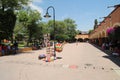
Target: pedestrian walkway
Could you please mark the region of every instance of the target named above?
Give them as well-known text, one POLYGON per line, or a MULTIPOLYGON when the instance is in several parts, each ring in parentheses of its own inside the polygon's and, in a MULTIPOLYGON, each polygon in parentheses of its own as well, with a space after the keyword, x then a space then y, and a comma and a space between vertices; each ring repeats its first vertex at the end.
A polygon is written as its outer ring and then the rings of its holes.
POLYGON ((120 69, 118 65, 117 65, 108 58, 105 58, 110 55, 108 55, 103 52, 95 47, 88 43, 78 43, 78 45, 75 44, 77 43, 72 43, 70 44, 68 43, 64 45, 63 50, 62 52, 58 53, 56 53, 58 58, 60 58, 56 60, 51 62, 47 62, 38 59, 39 54, 42 54, 46 52, 46 49, 39 50, 35 51, 28 52, 16 55, 13 55, 0 57, 0 80, 38 80, 42 79, 40 80, 119 80, 120 78, 120 69))

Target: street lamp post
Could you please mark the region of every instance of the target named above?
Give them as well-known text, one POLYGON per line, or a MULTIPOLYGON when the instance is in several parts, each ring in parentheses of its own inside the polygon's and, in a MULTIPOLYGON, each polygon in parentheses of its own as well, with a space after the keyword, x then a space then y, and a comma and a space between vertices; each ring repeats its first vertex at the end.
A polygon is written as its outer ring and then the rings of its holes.
POLYGON ((56 59, 56 58, 55 45, 55 10, 53 6, 49 6, 47 9, 46 14, 43 16, 46 18, 50 18, 51 17, 48 12, 48 11, 51 7, 53 10, 53 27, 54 29, 53 32, 54 30, 53 34, 54 38, 53 36, 54 43, 53 41, 54 49, 54 59, 56 59))

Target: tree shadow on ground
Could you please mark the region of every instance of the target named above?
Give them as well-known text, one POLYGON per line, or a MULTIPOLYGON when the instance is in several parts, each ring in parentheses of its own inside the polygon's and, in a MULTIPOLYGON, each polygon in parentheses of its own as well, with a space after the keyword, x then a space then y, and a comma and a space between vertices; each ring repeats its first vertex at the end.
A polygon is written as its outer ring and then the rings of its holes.
POLYGON ((96 45, 92 44, 90 45, 92 45, 106 54, 108 55, 102 57, 105 58, 106 58, 110 60, 120 67, 120 57, 113 56, 111 51, 107 50, 102 50, 102 48, 96 45))
POLYGON ((6 56, 12 56, 10 55, 14 56, 26 54, 34 54, 35 52, 28 51, 26 52, 18 52, 10 54, 3 55, 6 56))
POLYGON ((16 53, 15 55, 27 54, 34 54, 36 52, 26 51, 28 52, 24 52, 16 53))

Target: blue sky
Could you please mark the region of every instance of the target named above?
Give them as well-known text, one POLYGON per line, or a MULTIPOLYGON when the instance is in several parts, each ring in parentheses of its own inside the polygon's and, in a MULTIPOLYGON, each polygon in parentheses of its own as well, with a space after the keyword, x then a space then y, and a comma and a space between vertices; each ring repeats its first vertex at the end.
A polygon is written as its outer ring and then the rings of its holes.
MULTIPOLYGON (((103 20, 98 18, 100 17, 104 17, 111 13, 114 8, 107 8, 108 6, 112 6, 118 4, 120 4, 120 0, 33 0, 33 2, 29 4, 31 5, 30 6, 34 9, 36 9, 40 12, 43 18, 43 21, 47 21, 43 16, 46 12, 46 10, 49 6, 53 6, 55 9, 55 14, 56 20, 63 20, 67 18, 71 18, 71 19, 75 20, 75 21, 77 25, 77 29, 83 31, 87 31, 91 29, 93 29, 94 24, 94 20, 97 19, 98 19, 98 22, 100 22, 103 20)), ((53 15, 52 9, 50 10, 49 8, 49 14, 53 15)))

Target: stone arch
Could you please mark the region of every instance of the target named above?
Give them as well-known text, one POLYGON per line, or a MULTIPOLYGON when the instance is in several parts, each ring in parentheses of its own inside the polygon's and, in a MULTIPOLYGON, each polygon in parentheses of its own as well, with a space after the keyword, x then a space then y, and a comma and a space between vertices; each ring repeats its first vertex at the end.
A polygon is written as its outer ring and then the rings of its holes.
POLYGON ((83 42, 84 41, 83 38, 78 38, 79 43, 80 42, 83 42))
POLYGON ((98 35, 97 33, 96 38, 99 38, 99 34, 98 35))
POLYGON ((101 37, 104 38, 102 37, 106 37, 106 31, 103 30, 101 33, 101 37))
POLYGON ((108 30, 105 30, 104 33, 105 33, 105 37, 107 37, 107 32, 106 31, 108 30))
POLYGON ((84 42, 89 41, 89 38, 84 38, 84 42))
POLYGON ((100 33, 98 33, 97 38, 100 38, 100 33))
POLYGON ((98 35, 100 34, 96 33, 95 38, 98 38, 98 35))
POLYGON ((113 27, 117 26, 116 25, 120 26, 120 23, 116 23, 112 25, 114 26, 113 27))
POLYGON ((103 37, 102 36, 102 33, 100 31, 98 39, 99 38, 103 37))

